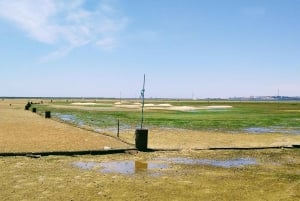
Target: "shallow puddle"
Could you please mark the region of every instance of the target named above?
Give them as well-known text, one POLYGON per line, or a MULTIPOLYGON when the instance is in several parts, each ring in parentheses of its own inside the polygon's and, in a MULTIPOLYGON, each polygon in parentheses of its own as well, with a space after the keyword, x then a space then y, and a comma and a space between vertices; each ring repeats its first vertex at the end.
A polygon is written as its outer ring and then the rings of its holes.
POLYGON ((67 121, 75 121, 76 119, 77 118, 73 115, 67 114, 55 114, 55 116, 56 116, 62 120, 67 121))
POLYGON ((74 166, 84 170, 94 170, 99 171, 102 173, 111 173, 130 174, 128 175, 135 174, 141 172, 146 172, 152 175, 156 175, 154 170, 157 170, 164 169, 169 167, 169 165, 165 163, 150 162, 138 161, 126 160, 128 161, 121 161, 101 162, 77 162, 73 163, 74 166))
POLYGON ((99 163, 95 162, 74 162, 73 164, 74 166, 84 170, 89 170, 93 169, 97 167, 99 163))
POLYGON ((153 163, 137 161, 123 161, 119 162, 110 162, 102 163, 101 165, 102 169, 101 172, 106 173, 113 173, 130 174, 134 174, 140 172, 152 170, 157 169, 164 169, 168 167, 168 165, 167 164, 159 163, 153 163))
POLYGON ((228 160, 219 160, 201 159, 196 159, 181 157, 176 157, 172 158, 164 158, 160 160, 168 161, 172 163, 178 164, 193 165, 209 165, 219 167, 227 168, 236 167, 240 167, 248 165, 253 165, 257 164, 256 160, 252 158, 240 158, 228 160))
POLYGON ((239 168, 248 165, 253 165, 257 164, 256 160, 252 158, 242 158, 227 160, 217 160, 201 159, 197 159, 182 157, 175 157, 173 158, 157 158, 150 162, 148 161, 137 161, 129 160, 121 161, 99 162, 74 162, 73 165, 74 166, 84 170, 91 170, 98 171, 102 173, 116 173, 129 175, 133 175, 139 173, 146 173, 150 176, 161 176, 163 172, 160 172, 160 170, 165 169, 171 167, 171 164, 198 165, 209 165, 218 167, 229 168, 235 167, 239 168))
POLYGON ((247 128, 243 130, 249 133, 256 133, 254 134, 263 133, 275 133, 292 134, 300 134, 300 129, 292 129, 277 127, 263 128, 265 127, 250 127, 252 128, 247 128))
POLYGON ((53 116, 64 121, 69 122, 75 124, 79 126, 83 126, 85 124, 80 120, 75 117, 77 116, 75 116, 71 114, 66 114, 54 113, 53 116))

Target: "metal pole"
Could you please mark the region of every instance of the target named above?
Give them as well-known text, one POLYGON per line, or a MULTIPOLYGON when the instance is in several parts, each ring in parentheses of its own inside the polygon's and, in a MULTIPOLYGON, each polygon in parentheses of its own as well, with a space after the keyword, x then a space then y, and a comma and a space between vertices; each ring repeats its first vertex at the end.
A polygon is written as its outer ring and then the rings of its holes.
POLYGON ((145 75, 144 73, 143 87, 142 92, 141 90, 142 104, 142 111, 141 126, 141 130, 143 127, 144 116, 143 118, 144 111, 144 100, 145 86, 145 75))

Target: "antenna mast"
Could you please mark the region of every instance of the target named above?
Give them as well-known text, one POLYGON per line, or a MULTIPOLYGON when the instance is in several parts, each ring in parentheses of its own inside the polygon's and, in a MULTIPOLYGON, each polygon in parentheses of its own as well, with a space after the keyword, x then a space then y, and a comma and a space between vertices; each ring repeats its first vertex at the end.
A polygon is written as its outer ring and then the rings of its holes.
POLYGON ((143 113, 144 115, 144 100, 145 86, 145 75, 144 73, 143 86, 142 91, 141 91, 142 105, 142 110, 141 125, 141 130, 143 128, 143 124, 144 118, 143 113))

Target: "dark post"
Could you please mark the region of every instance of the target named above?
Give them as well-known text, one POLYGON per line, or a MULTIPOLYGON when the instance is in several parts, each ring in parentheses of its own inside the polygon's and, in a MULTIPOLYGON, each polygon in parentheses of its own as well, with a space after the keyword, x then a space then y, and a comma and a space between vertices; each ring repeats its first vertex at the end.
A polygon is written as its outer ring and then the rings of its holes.
POLYGON ((31 108, 31 103, 29 101, 25 106, 25 110, 29 110, 30 106, 31 108))
POLYGON ((147 151, 148 147, 147 148, 148 142, 148 129, 144 129, 140 128, 141 129, 136 129, 135 132, 135 142, 136 148, 140 151, 147 151))
POLYGON ((51 112, 50 111, 46 111, 45 114, 45 118, 51 118, 51 112))

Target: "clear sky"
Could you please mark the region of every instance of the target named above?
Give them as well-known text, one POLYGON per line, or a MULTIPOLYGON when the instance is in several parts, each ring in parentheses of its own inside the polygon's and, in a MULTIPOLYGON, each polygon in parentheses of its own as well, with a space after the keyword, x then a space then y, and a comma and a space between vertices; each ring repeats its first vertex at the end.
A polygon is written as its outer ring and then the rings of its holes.
POLYGON ((200 98, 277 95, 278 91, 282 96, 300 96, 300 0, 0 0, 0 96, 51 96, 104 97, 139 97, 142 86, 143 74, 146 73, 146 98, 200 98))

